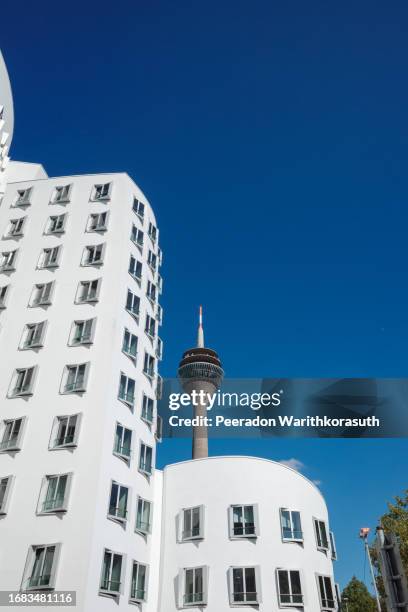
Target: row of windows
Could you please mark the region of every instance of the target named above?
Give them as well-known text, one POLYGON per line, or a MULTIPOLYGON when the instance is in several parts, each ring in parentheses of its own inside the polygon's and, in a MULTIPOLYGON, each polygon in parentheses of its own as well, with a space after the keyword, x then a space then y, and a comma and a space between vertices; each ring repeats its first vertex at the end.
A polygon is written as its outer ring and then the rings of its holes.
MULTIPOLYGON (((28 304, 30 308, 51 306, 53 298, 56 284, 54 280, 46 283, 39 283, 34 286, 28 304)), ((96 279, 91 281, 81 281, 78 286, 74 302, 76 304, 93 304, 98 303, 102 279, 96 279)), ((161 325, 163 310, 157 302, 158 295, 158 287, 150 281, 147 282, 146 295, 151 305, 155 312, 155 318, 161 325)), ((139 323, 140 307, 140 297, 128 289, 126 299, 125 308, 139 323)), ((11 285, 0 286, 0 309, 6 308, 11 285)))
MULTIPOLYGON (((109 211, 103 212, 91 213, 88 218, 85 228, 86 233, 103 233, 108 230, 109 218, 109 211)), ((67 225, 68 213, 62 213, 49 216, 46 222, 44 230, 44 235, 55 235, 59 236, 65 233, 67 225)), ((24 236, 25 227, 27 222, 27 215, 10 220, 3 237, 6 238, 20 238, 24 236)), ((131 233, 131 240, 142 250, 144 243, 144 230, 137 228, 133 223, 131 233)), ((148 227, 147 234, 153 244, 157 244, 157 228, 150 222, 148 227)), ((160 248, 158 248, 159 259, 163 256, 160 248)))
MULTIPOLYGON (((29 548, 27 561, 22 583, 22 590, 39 590, 55 588, 58 563, 61 550, 61 543, 45 545, 33 545, 29 548)), ((227 585, 230 605, 258 605, 262 602, 261 585, 261 571, 259 566, 230 566, 227 571, 227 585)), ((177 580, 177 603, 180 608, 207 605, 209 589, 209 566, 198 566, 179 569, 177 580)), ((117 598, 125 593, 125 571, 127 563, 126 555, 106 548, 103 553, 99 593, 117 598)), ((275 570, 276 585, 279 607, 303 607, 306 602, 306 595, 303 583, 303 574, 300 570, 280 567, 275 570)), ((132 559, 131 566, 130 587, 128 592, 129 602, 145 602, 148 598, 148 586, 149 566, 132 559)), ((337 609, 340 602, 338 585, 334 585, 332 576, 316 573, 316 583, 320 604, 320 611, 329 612, 337 609)))
MULTIPOLYGON (((98 267, 102 266, 104 263, 106 248, 106 243, 101 243, 97 245, 90 245, 85 247, 81 259, 81 265, 87 267, 91 266, 98 267)), ((54 247, 46 248, 42 249, 37 265, 37 269, 57 269, 60 265, 61 261, 62 245, 54 247)), ((12 272, 16 270, 17 260, 19 249, 7 251, 3 251, 0 255, 0 272, 12 272)), ((155 274, 161 262, 161 257, 157 255, 149 249, 148 252, 147 263, 153 274, 155 274)), ((132 256, 129 266, 129 272, 140 281, 142 276, 142 262, 136 260, 132 256), (132 268, 135 272, 130 272, 132 268)), ((162 280, 159 274, 158 285, 162 285, 162 280)))
MULTIPOLYGON (((229 535, 230 539, 249 538, 257 538, 260 534, 260 524, 257 504, 245 505, 238 504, 229 506, 229 535)), ((205 525, 204 514, 204 506, 198 506, 190 508, 183 509, 178 519, 178 541, 182 542, 194 540, 203 540, 205 536, 204 529, 205 525)), ((300 512, 285 508, 280 508, 280 515, 282 542, 296 542, 304 545, 304 538, 300 512)), ((314 529, 317 549, 326 553, 330 551, 332 559, 337 559, 337 555, 334 536, 333 532, 329 531, 325 521, 318 519, 313 519, 314 529)))
MULTIPOLYGON (((60 389, 60 393, 64 394, 83 393, 87 392, 87 386, 90 368, 90 361, 85 363, 66 365, 64 369, 60 389)), ((18 368, 14 371, 8 393, 8 398, 15 398, 29 396, 33 395, 38 371, 38 366, 23 368, 18 368)), ((118 398, 133 410, 135 402, 136 381, 123 373, 121 373, 119 387, 118 398)), ((152 383, 156 375, 156 359, 151 355, 145 351, 143 372, 152 383)), ((161 384, 161 380, 158 376, 158 388, 161 384)))
MULTIPOLYGON (((68 339, 68 346, 93 345, 97 318, 76 320, 72 323, 68 339)), ((25 324, 19 346, 20 350, 38 349, 44 347, 48 321, 45 320, 40 322, 25 324)), ((122 350, 135 364, 137 359, 138 345, 138 336, 134 334, 125 328, 123 336, 122 346, 122 350)), ((158 321, 147 313, 145 321, 145 326, 144 331, 153 343, 156 339, 158 329, 158 321)), ((162 360, 163 348, 162 340, 157 336, 156 349, 156 357, 162 360)))
MULTIPOLYGON (((72 190, 73 186, 72 183, 55 187, 51 193, 50 204, 66 204, 70 202, 72 198, 72 190)), ((111 199, 113 186, 112 183, 106 183, 104 184, 96 184, 92 187, 89 200, 93 202, 106 202, 111 199)), ((33 191, 33 187, 18 190, 15 199, 13 200, 12 207, 20 207, 24 208, 31 205, 33 191)), ((137 216, 143 226, 145 219, 145 205, 135 197, 132 206, 133 211, 137 216)), ((154 242, 157 240, 158 234, 157 228, 149 221, 149 228, 148 232, 154 242)))

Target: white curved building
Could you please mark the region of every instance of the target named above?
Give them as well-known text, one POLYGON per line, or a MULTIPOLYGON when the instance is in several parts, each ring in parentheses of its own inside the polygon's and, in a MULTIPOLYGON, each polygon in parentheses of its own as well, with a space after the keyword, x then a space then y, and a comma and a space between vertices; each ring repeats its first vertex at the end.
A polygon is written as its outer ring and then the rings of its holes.
POLYGON ((226 612, 237 606, 248 611, 255 606, 261 611, 293 608, 313 612, 337 609, 332 563, 334 539, 330 545, 328 515, 325 502, 318 488, 298 472, 279 463, 252 457, 212 457, 170 465, 164 469, 161 559, 161 586, 159 612, 171 612, 181 609, 202 609, 203 604, 211 611, 226 612))

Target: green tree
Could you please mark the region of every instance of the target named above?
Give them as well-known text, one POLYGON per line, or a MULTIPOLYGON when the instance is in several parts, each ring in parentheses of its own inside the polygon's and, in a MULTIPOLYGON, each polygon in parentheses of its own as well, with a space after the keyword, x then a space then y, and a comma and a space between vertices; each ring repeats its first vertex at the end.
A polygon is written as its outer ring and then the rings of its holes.
POLYGON ((373 596, 369 592, 365 584, 353 576, 349 583, 342 592, 342 612, 348 610, 348 612, 377 612, 375 600, 373 596), (346 606, 345 600, 347 600, 347 604, 346 606))

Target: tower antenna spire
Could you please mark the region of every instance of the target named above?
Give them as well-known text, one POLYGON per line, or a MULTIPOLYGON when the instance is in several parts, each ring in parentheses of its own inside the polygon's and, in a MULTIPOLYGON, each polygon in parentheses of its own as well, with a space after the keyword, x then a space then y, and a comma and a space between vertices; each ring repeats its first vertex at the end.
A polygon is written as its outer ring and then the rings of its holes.
POLYGON ((199 310, 199 322, 197 338, 197 347, 200 348, 204 348, 204 337, 203 324, 202 309, 202 305, 200 305, 199 310))

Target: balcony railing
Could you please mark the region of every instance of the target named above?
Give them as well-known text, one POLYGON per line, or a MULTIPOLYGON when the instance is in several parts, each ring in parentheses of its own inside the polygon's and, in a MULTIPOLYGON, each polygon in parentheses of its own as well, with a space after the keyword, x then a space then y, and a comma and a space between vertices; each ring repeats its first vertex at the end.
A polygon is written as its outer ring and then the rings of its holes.
POLYGON ((49 500, 45 500, 42 505, 42 511, 45 512, 63 508, 64 501, 64 497, 58 497, 49 500))
POLYGON ((146 593, 145 589, 136 588, 138 587, 132 581, 131 592, 131 599, 142 601, 144 601, 146 593))
POLYGON ((128 514, 126 509, 120 507, 110 506, 109 509, 109 515, 120 519, 126 520, 128 514))
POLYGON ((233 534, 239 536, 251 535, 255 535, 255 524, 253 523, 247 523, 244 525, 239 523, 235 523, 233 527, 233 534))
POLYGON ((197 593, 186 593, 184 596, 184 603, 187 604, 196 604, 203 603, 204 599, 204 593, 200 592, 195 592, 197 593))
POLYGON ((248 603, 252 602, 257 602, 258 600, 258 596, 257 592, 235 592, 234 590, 233 597, 233 601, 236 602, 248 602, 248 603))
POLYGON ((110 580, 105 580, 103 579, 100 586, 101 590, 110 592, 114 593, 118 593, 120 590, 121 583, 120 581, 110 580))

